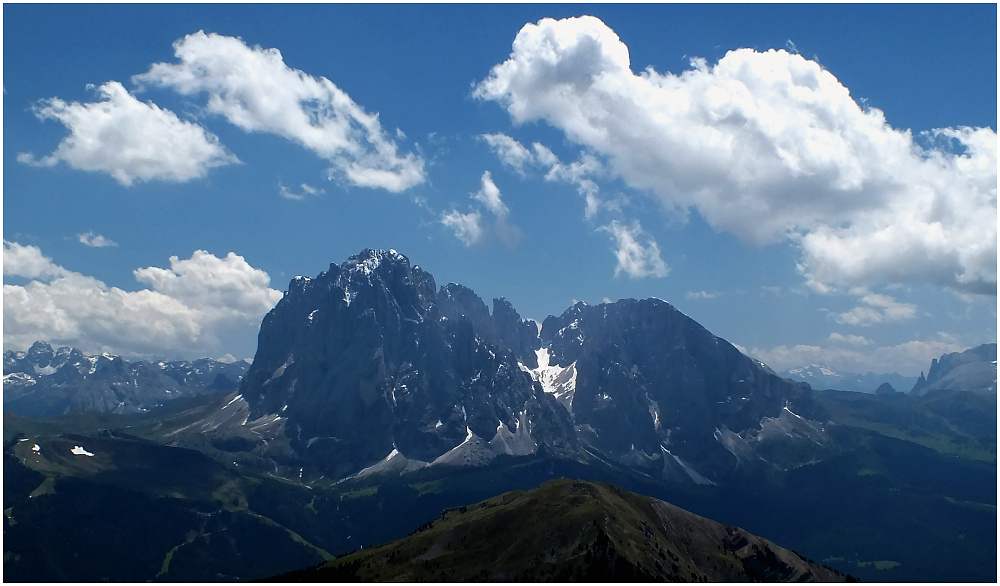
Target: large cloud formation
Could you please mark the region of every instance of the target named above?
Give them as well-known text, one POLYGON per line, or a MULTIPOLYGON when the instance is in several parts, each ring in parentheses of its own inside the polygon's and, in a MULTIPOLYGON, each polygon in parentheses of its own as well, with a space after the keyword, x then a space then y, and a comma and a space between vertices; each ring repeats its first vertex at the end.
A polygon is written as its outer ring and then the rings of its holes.
POLYGON ((414 154, 400 155, 395 144, 382 129, 378 115, 368 113, 326 77, 315 77, 287 66, 278 50, 247 46, 241 39, 199 31, 175 42, 174 48, 179 64, 156 63, 148 72, 132 77, 136 84, 168 87, 184 95, 208 94, 207 111, 222 116, 244 131, 273 133, 295 142, 333 162, 332 173, 355 185, 399 192, 425 181, 423 159, 414 154))
POLYGON ((3 275, 30 280, 24 285, 3 284, 3 339, 5 348, 25 348, 38 339, 75 346, 86 352, 102 352, 146 356, 172 356, 182 347, 187 353, 204 354, 219 349, 220 336, 231 333, 253 336, 264 314, 281 298, 282 292, 270 288, 268 274, 248 264, 244 258, 231 252, 222 259, 199 249, 188 259, 170 258, 170 269, 148 267, 134 270, 135 279, 151 288, 131 291, 109 286, 98 279, 68 270, 54 263, 37 247, 4 240, 3 275))
POLYGON ((21 162, 38 166, 52 166, 62 161, 77 170, 106 172, 122 185, 129 186, 138 181, 160 180, 182 182, 205 176, 210 168, 239 162, 237 158, 226 150, 215 136, 196 124, 179 119, 177 115, 150 102, 140 102, 119 83, 112 80, 96 89, 102 100, 90 103, 66 102, 57 98, 42 100, 32 109, 39 119, 54 119, 66 126, 70 133, 58 146, 52 154, 39 159, 28 153, 21 153, 18 158, 21 162))
MULTIPOLYGON (((945 128, 916 137, 909 131, 893 129, 879 110, 862 108, 833 74, 811 60, 784 50, 757 51, 748 49, 730 51, 712 67, 703 59, 692 60, 692 69, 678 75, 647 69, 636 75, 631 69, 628 48, 604 22, 590 16, 526 24, 514 40, 511 55, 474 88, 474 96, 502 103, 515 123, 542 120, 561 130, 568 139, 606 159, 610 168, 628 184, 650 194, 670 210, 696 209, 712 225, 758 246, 789 238, 801 248, 800 272, 815 289, 892 284, 930 283, 965 292, 996 295, 997 144, 995 131, 989 128, 945 128)), ((528 154, 508 150, 511 162, 523 164, 528 154)))

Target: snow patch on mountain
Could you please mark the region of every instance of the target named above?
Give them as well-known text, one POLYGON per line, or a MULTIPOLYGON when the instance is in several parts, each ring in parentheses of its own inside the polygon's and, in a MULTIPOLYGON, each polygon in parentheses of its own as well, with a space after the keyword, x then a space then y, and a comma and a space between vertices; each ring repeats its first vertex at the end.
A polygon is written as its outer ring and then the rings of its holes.
POLYGON ((544 391, 554 396, 568 411, 572 416, 572 403, 576 388, 577 374, 576 361, 565 367, 550 364, 550 356, 548 348, 544 347, 535 351, 538 363, 538 367, 534 369, 529 369, 522 366, 534 379, 540 383, 544 391))
POLYGON ((71 449, 71 453, 75 455, 83 455, 92 457, 96 455, 95 454, 86 450, 83 446, 76 445, 71 449))

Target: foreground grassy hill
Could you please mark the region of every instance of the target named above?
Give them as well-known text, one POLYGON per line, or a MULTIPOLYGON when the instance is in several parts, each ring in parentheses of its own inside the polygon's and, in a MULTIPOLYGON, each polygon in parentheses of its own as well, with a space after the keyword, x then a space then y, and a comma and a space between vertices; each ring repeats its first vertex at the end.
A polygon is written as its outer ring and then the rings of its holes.
POLYGON ((279 576, 278 581, 581 581, 703 581, 716 582, 753 581, 843 581, 846 577, 737 527, 726 526, 688 512, 663 501, 631 493, 607 483, 555 479, 530 490, 510 492, 475 504, 445 511, 440 518, 403 539, 338 558, 319 566, 279 576))

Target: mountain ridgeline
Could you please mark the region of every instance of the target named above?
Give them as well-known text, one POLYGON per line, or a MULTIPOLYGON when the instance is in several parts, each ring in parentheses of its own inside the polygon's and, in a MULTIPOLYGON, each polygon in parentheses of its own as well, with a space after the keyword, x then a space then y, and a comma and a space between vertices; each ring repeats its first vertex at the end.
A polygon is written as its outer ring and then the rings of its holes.
POLYGON ((25 352, 6 351, 4 355, 3 400, 5 411, 36 417, 46 417, 77 412, 141 413, 182 398, 229 392, 236 389, 249 366, 245 361, 222 362, 205 358, 192 361, 131 361, 109 354, 85 355, 78 349, 64 346, 54 349, 48 343, 38 341, 25 352))
POLYGON ((958 390, 967 391, 982 395, 997 395, 997 343, 979 345, 963 352, 945 354, 939 359, 933 359, 926 377, 922 373, 910 392, 916 395, 925 395, 940 390, 958 390))
POLYGON ((530 490, 509 492, 476 504, 445 510, 440 518, 403 539, 342 557, 319 566, 275 577, 276 581, 331 582, 354 581, 452 582, 467 581, 547 582, 589 581, 610 582, 662 581, 675 582, 781 582, 844 582, 847 577, 736 527, 722 525, 659 500, 638 495, 606 483, 554 479, 530 490))
POLYGON ((666 303, 655 299, 588 306, 579 302, 558 317, 546 318, 540 333, 534 322, 523 320, 506 299, 494 299, 492 315, 474 291, 453 283, 438 289, 432 276, 395 251, 367 250, 313 278, 298 277, 262 323, 255 358, 239 389, 254 421, 271 415, 282 422, 292 452, 283 457, 311 473, 335 479, 380 472, 400 473, 432 465, 478 465, 500 456, 538 454, 602 458, 666 480, 712 485, 739 468, 751 469, 802 457, 802 449, 782 450, 788 442, 823 447, 823 425, 803 418, 796 409, 812 409, 806 386, 782 379, 666 303))

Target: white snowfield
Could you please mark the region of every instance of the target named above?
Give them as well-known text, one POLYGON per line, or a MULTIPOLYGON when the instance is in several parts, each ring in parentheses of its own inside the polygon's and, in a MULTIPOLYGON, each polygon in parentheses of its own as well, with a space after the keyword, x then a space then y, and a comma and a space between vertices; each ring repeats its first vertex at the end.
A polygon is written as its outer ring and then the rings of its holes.
POLYGON ((544 391, 554 396, 568 411, 572 416, 572 403, 576 387, 577 374, 575 362, 565 367, 561 367, 557 365, 550 365, 550 356, 547 347, 535 351, 538 363, 538 367, 534 369, 529 369, 523 365, 520 366, 533 377, 532 378, 540 383, 544 391))
POLYGON ((83 446, 75 446, 71 449, 71 453, 75 455, 83 455, 92 457, 96 455, 95 454, 86 450, 83 446))

